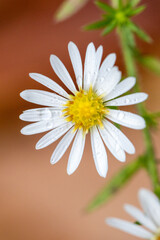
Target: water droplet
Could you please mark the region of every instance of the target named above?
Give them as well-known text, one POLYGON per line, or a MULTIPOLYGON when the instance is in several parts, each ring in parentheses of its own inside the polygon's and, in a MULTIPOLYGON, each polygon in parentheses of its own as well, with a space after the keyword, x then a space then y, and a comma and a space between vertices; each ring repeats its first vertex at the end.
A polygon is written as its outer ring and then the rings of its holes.
POLYGON ((118 115, 119 120, 122 120, 124 117, 125 116, 123 112, 120 112, 118 115))
POLYGON ((117 104, 117 102, 116 101, 112 101, 112 106, 117 104))
POLYGON ((99 151, 97 151, 97 157, 100 158, 101 156, 101 152, 99 151))
POLYGON ((117 153, 120 149, 120 146, 116 143, 116 146, 115 147, 117 153))
POLYGON ((47 128, 50 129, 53 127, 53 123, 50 121, 46 123, 47 128))
POLYGON ((125 100, 126 105, 127 104, 131 101, 127 98, 125 100))
POLYGON ((41 115, 43 118, 44 119, 50 119, 52 115, 50 110, 47 108, 43 110, 41 114, 41 115))
POLYGON ((101 84, 104 80, 104 77, 102 77, 99 79, 99 80, 101 84))

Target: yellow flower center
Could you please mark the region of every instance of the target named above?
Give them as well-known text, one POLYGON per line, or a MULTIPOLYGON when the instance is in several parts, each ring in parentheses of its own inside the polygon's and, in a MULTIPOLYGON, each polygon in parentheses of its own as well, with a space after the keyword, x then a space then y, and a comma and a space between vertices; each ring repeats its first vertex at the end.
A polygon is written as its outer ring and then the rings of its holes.
POLYGON ((157 231, 157 232, 152 239, 153 240, 160 240, 160 227, 157 231))
POLYGON ((83 129, 83 130, 86 134, 90 128, 96 125, 98 125, 102 126, 102 121, 105 115, 108 111, 106 107, 104 105, 102 97, 97 95, 92 89, 91 86, 88 91, 82 90, 82 89, 73 96, 74 95, 71 95, 71 99, 67 101, 65 105, 64 106, 66 107, 63 111, 67 121, 72 121, 75 125, 75 130, 79 128, 79 129, 83 129))

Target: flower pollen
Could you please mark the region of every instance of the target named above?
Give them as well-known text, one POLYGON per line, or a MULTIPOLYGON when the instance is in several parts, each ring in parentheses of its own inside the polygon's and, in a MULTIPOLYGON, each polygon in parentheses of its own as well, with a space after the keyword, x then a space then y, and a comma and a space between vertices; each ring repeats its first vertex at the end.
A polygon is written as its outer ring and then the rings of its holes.
POLYGON ((79 128, 79 129, 83 129, 83 133, 87 133, 90 128, 97 125, 102 126, 103 126, 102 121, 103 120, 106 113, 109 112, 105 106, 104 105, 102 97, 97 95, 93 90, 91 86, 88 91, 80 89, 81 90, 74 95, 76 96, 70 95, 71 99, 67 101, 67 102, 64 106, 66 107, 63 111, 67 121, 72 121, 75 125, 75 130, 79 128))
POLYGON ((160 227, 157 232, 153 238, 153 240, 160 240, 160 227))

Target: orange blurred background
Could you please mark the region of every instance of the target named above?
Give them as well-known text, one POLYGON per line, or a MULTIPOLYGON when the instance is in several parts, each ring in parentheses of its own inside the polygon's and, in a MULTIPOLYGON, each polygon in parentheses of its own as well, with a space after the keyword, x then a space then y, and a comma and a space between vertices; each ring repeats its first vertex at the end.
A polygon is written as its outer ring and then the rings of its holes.
MULTIPOLYGON (((136 238, 105 226, 104 220, 108 216, 116 216, 122 218, 131 219, 123 212, 123 204, 126 202, 138 205, 137 192, 140 187, 151 187, 147 174, 143 171, 138 172, 127 185, 106 204, 92 213, 88 214, 83 210, 92 198, 123 165, 114 159, 112 155, 108 153, 109 163, 109 171, 106 179, 103 179, 97 174, 92 156, 89 137, 88 137, 82 161, 77 171, 71 176, 67 176, 66 169, 69 149, 58 164, 51 166, 49 160, 56 143, 42 150, 36 151, 34 146, 43 134, 32 136, 24 136, 20 134, 20 129, 27 124, 19 120, 19 115, 23 110, 35 107, 35 105, 26 102, 19 97, 19 93, 25 89, 46 89, 28 77, 28 72, 35 72, 42 73, 60 83, 60 81, 53 72, 49 62, 49 54, 55 54, 62 60, 73 77, 73 72, 67 50, 67 44, 71 40, 77 44, 84 60, 86 46, 92 40, 97 48, 101 43, 104 48, 104 57, 111 52, 117 52, 117 64, 125 74, 118 40, 115 32, 106 37, 102 38, 99 31, 89 32, 80 31, 82 26, 99 18, 100 13, 91 1, 73 17, 56 25, 53 20, 53 15, 62 1, 58 0, 0 0, 0 79, 1 83, 0 92, 0 137, 0 149, 1 153, 0 168, 0 239, 7 240, 54 240, 68 239, 85 240, 128 239, 132 240, 136 238)), ((154 41, 152 45, 148 45, 141 42, 138 43, 144 51, 160 57, 160 33, 159 29, 160 19, 160 0, 144 0, 148 7, 146 11, 135 19, 152 37, 154 41)), ((160 96, 159 92, 160 84, 160 79, 151 73, 140 68, 142 90, 150 94, 146 104, 151 111, 159 110, 160 96)), ((129 136, 136 148, 136 155, 127 157, 128 163, 144 150, 142 132, 123 128, 124 132, 129 136)), ((153 132, 153 138, 157 158, 160 157, 159 141, 160 134, 153 132)), ((132 107, 126 109, 134 111, 132 107)))

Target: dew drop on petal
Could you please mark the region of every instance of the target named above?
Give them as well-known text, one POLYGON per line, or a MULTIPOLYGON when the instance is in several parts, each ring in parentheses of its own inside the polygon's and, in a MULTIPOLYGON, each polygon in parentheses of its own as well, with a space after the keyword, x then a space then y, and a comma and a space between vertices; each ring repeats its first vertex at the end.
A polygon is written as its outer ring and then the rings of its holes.
POLYGON ((116 144, 116 147, 115 148, 117 153, 120 149, 120 148, 119 144, 116 144))
POLYGON ((46 125, 48 129, 51 129, 53 127, 53 123, 50 121, 49 123, 48 121, 46 125))
POLYGON ((122 112, 121 111, 118 115, 119 120, 122 120, 124 118, 125 114, 122 112))
POLYGON ((125 100, 126 105, 127 104, 131 103, 130 102, 130 101, 127 97, 125 100))

